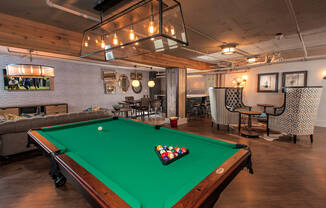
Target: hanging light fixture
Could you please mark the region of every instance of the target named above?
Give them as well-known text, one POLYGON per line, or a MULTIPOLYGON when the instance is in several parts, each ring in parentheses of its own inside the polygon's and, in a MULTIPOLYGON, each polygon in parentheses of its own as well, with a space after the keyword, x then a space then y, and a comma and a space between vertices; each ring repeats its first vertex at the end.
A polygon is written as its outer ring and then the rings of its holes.
POLYGON ((221 53, 226 55, 230 55, 234 53, 236 50, 236 45, 238 44, 231 43, 230 44, 226 44, 221 46, 222 51, 221 53))
POLYGON ((148 31, 151 36, 153 34, 155 29, 154 27, 154 23, 153 8, 153 4, 151 4, 151 14, 149 24, 148 31))
POLYGON ((182 13, 181 8, 181 4, 175 0, 141 0, 131 6, 91 27, 84 32, 81 53, 81 57, 93 58, 98 60, 99 56, 96 54, 103 54, 103 60, 123 59, 152 52, 163 51, 185 46, 188 45, 187 35, 182 13), (172 42, 176 47, 171 47, 172 42), (107 36, 111 37, 109 41, 107 36), (112 54, 109 56, 106 54, 112 54))
POLYGON ((103 48, 105 48, 105 43, 103 39, 101 43, 101 48, 105 49, 103 48))
POLYGON ((114 45, 118 45, 119 43, 119 41, 116 33, 115 32, 113 39, 113 43, 114 45))
POLYGON ((54 68, 49 66, 40 65, 30 64, 9 64, 11 65, 7 65, 6 68, 7 76, 22 77, 36 77, 34 78, 41 77, 54 77, 54 68))
POLYGON ((129 38, 132 42, 135 38, 135 35, 133 27, 133 25, 130 26, 129 34, 129 38))
POLYGON ((151 15, 150 22, 149 21, 149 26, 148 30, 150 34, 153 34, 155 29, 154 26, 154 17, 155 16, 151 15))

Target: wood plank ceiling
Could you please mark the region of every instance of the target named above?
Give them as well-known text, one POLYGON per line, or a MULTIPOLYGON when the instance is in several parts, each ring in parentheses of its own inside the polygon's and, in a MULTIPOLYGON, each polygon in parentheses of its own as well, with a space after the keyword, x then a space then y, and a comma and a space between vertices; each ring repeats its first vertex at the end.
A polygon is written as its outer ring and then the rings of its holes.
MULTIPOLYGON (((75 32, 49 25, 40 23, 22 18, 0 13, 0 45, 6 46, 23 48, 67 55, 79 57, 80 56, 80 52, 83 34, 79 32, 75 32)), ((198 69, 210 69, 215 67, 215 65, 199 61, 182 58, 160 53, 150 53, 152 54, 147 54, 128 58, 127 61, 154 66, 165 67, 193 68, 198 69)), ((103 57, 98 57, 98 61, 103 59, 103 57)))

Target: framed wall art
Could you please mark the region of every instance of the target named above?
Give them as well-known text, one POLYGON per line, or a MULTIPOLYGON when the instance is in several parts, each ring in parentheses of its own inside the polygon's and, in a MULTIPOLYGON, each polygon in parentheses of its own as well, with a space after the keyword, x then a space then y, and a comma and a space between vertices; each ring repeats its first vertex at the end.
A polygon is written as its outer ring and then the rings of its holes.
POLYGON ((267 92, 269 93, 278 92, 278 81, 279 73, 261 73, 263 74, 258 74, 258 81, 257 88, 257 92, 267 92))

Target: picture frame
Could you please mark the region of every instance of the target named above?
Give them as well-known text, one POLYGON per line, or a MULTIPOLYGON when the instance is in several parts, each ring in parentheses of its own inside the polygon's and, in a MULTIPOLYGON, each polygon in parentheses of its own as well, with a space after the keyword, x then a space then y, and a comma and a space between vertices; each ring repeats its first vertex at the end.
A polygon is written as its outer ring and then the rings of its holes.
POLYGON ((137 78, 136 76, 137 80, 142 80, 143 76, 141 72, 137 72, 137 78))
POLYGON ((294 71, 292 72, 283 72, 282 75, 282 89, 285 87, 306 87, 307 85, 307 79, 308 71, 294 71))
POLYGON ((130 72, 130 80, 136 80, 136 72, 130 72))
POLYGON ((112 80, 116 81, 118 80, 117 76, 117 72, 112 70, 108 70, 104 69, 103 71, 102 69, 102 74, 103 80, 108 80, 112 81, 112 80))
POLYGON ((279 73, 262 73, 258 75, 257 92, 270 93, 277 93, 278 91, 278 85, 279 73))

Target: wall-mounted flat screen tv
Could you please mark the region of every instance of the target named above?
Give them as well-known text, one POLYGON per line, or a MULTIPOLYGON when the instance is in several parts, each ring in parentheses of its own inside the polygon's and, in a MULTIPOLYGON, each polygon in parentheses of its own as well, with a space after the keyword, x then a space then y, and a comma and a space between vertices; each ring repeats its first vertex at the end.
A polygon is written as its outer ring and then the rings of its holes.
POLYGON ((3 69, 3 76, 4 88, 5 90, 14 91, 21 91, 26 90, 24 91, 47 90, 51 90, 52 83, 50 82, 53 82, 53 78, 47 77, 24 76, 7 76, 7 74, 6 69, 3 69))

